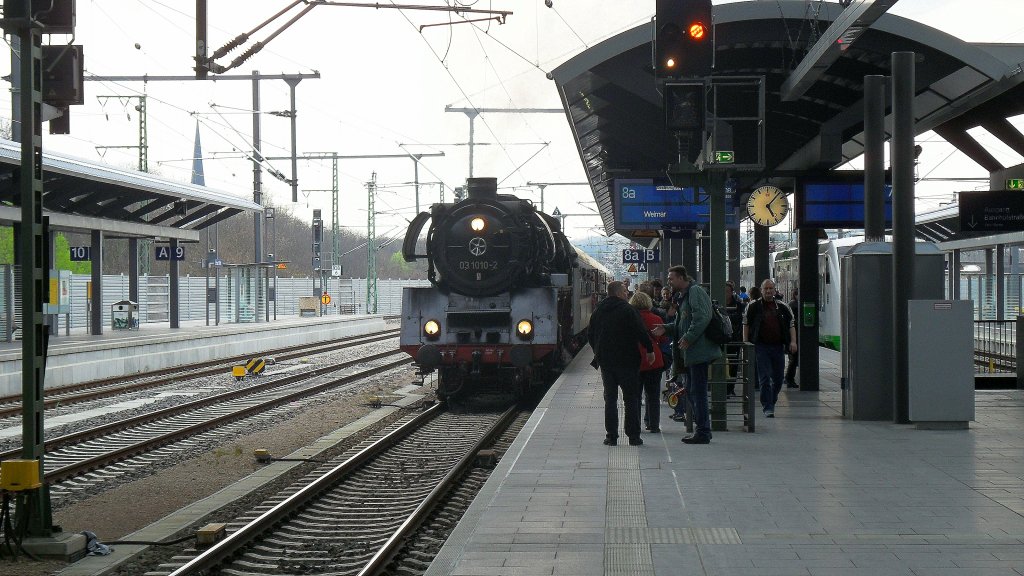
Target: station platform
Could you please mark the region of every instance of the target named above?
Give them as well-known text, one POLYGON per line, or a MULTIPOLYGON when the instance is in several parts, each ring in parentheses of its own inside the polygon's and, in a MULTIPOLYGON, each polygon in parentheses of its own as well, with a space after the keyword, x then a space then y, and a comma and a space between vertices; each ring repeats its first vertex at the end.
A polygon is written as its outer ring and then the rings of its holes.
POLYGON ((626 445, 604 446, 603 403, 599 372, 588 365, 593 353, 587 347, 551 388, 425 574, 429 575, 604 575, 827 576, 1024 575, 1024 391, 976 391, 976 417, 968 430, 936 431, 885 423, 842 420, 838 353, 821 349, 821 392, 782 391, 774 419, 758 418, 756 433, 716 431, 710 445, 683 445, 684 426, 666 418, 670 409, 663 405, 662 434, 644 433, 644 446, 626 445))
MULTIPOLYGON (((236 323, 207 326, 203 320, 182 322, 179 329, 171 329, 167 323, 143 324, 138 329, 113 331, 108 329, 101 335, 90 335, 81 330, 66 336, 51 336, 47 355, 45 389, 49 389, 89 381, 177 366, 181 366, 238 355, 253 354, 281 347, 329 340, 384 330, 390 325, 397 327, 398 318, 388 319, 381 315, 338 315, 317 317, 286 316, 270 322, 252 323, 236 323)), ((0 343, 0 396, 18 394, 21 390, 21 341, 0 343)))

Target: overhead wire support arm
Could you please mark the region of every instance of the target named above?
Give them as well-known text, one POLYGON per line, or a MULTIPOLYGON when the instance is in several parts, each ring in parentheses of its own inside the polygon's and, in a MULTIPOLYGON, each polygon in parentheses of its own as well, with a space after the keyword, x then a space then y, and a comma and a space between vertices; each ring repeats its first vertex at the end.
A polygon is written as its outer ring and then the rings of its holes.
MULTIPOLYGON (((224 73, 241 65, 264 48, 269 43, 317 6, 356 7, 380 9, 414 10, 448 12, 459 14, 486 14, 490 17, 465 21, 472 22, 495 20, 502 25, 513 11, 481 9, 459 6, 436 6, 428 5, 343 2, 324 0, 295 0, 284 8, 249 31, 238 35, 207 57, 203 56, 202 48, 196 53, 197 71, 201 77, 205 77, 206 71, 218 74, 224 73), (264 39, 256 42, 227 65, 216 64, 215 60, 224 56, 248 42, 254 34, 283 16, 300 4, 306 4, 303 9, 264 39)), ((202 16, 196 20, 205 23, 205 0, 199 0, 198 12, 202 16)), ((205 44, 205 30, 200 30, 197 26, 197 44, 205 44)), ((424 27, 453 24, 430 24, 419 27, 421 32, 424 27)))

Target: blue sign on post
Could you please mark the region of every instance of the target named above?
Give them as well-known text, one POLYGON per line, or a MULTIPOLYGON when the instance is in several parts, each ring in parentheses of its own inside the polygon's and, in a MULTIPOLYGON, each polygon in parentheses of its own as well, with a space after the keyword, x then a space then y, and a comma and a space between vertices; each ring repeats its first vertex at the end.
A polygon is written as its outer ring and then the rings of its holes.
MULTIPOLYGON (((651 179, 618 179, 614 181, 615 213, 616 228, 626 230, 658 230, 671 228, 684 229, 708 228, 710 217, 710 203, 708 195, 702 190, 698 191, 693 188, 678 188, 668 185, 660 184, 651 179)), ((738 224, 731 197, 727 194, 725 205, 726 219, 726 228, 736 228, 738 224)))
MULTIPOLYGON (((172 251, 169 246, 157 246, 155 249, 155 260, 162 261, 168 261, 171 259, 172 251)), ((174 260, 180 261, 184 261, 185 257, 185 251, 183 246, 178 246, 173 252, 174 260)))

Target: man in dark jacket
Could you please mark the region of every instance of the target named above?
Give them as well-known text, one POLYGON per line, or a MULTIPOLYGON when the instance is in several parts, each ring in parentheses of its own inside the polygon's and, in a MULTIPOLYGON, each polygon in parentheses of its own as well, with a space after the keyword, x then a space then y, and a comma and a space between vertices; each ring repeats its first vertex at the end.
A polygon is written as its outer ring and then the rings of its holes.
POLYGON ((757 377, 760 385, 760 399, 766 418, 773 418, 775 404, 782 386, 786 351, 792 354, 797 353, 797 347, 794 318, 789 306, 784 301, 775 299, 775 282, 771 279, 767 279, 762 282, 761 289, 762 297, 751 302, 745 309, 743 330, 744 340, 754 344, 757 377))
POLYGON ((638 343, 647 349, 646 362, 651 365, 655 362, 654 346, 637 310, 628 304, 628 293, 623 282, 614 281, 608 284, 608 297, 601 301, 591 316, 588 337, 595 354, 595 363, 601 370, 604 392, 606 438, 603 443, 612 447, 618 441, 618 419, 617 390, 621 387, 625 411, 624 429, 631 445, 643 445, 640 435, 640 390, 639 370, 641 360, 638 343))

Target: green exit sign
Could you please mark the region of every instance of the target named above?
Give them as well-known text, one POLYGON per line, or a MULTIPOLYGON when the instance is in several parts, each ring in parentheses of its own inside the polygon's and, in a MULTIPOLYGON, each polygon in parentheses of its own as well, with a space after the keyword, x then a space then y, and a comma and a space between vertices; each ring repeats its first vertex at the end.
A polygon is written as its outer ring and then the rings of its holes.
POLYGON ((1011 190, 1024 190, 1024 179, 1006 179, 1006 189, 1011 190))
POLYGON ((715 151, 715 159, 716 163, 723 164, 731 164, 735 162, 735 155, 733 151, 715 151))

